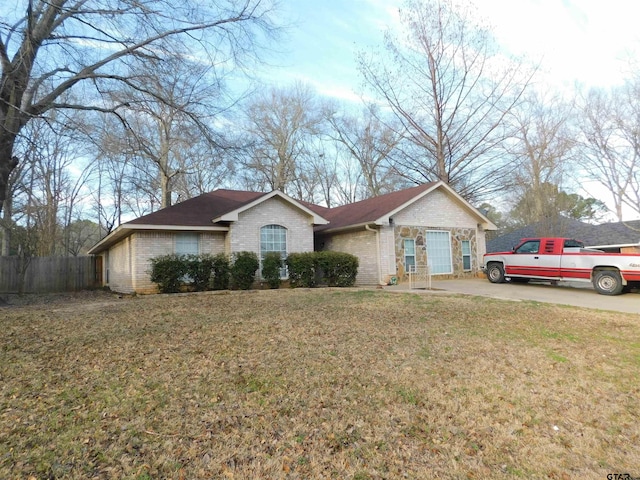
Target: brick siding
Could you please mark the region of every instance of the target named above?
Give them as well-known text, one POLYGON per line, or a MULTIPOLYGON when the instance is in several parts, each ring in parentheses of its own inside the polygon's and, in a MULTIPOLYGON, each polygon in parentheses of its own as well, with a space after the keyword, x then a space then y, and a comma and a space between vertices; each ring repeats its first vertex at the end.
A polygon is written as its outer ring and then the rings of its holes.
POLYGON ((323 245, 321 249, 348 253, 358 257, 359 261, 358 273, 356 279, 356 285, 371 285, 378 284, 379 280, 379 276, 376 240, 377 238, 376 233, 362 229, 360 230, 341 233, 325 237, 320 241, 323 245))
POLYGON ((287 253, 313 251, 313 226, 309 215, 278 197, 273 197, 239 214, 238 221, 231 225, 229 246, 231 252, 247 251, 260 252, 260 230, 262 226, 274 224, 287 228, 287 253))

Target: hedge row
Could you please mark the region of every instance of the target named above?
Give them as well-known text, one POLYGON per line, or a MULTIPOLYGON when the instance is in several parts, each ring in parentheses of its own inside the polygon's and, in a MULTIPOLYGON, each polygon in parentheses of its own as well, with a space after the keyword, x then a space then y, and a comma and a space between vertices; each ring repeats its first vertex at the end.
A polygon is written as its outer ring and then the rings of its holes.
POLYGON ((350 254, 340 252, 328 251, 323 251, 319 252, 295 253, 288 255, 286 262, 288 269, 290 282, 292 287, 315 287, 319 278, 329 286, 347 287, 355 285, 356 276, 359 264, 358 258, 350 254))
MULTIPOLYGON (((226 254, 210 255, 182 255, 170 254, 157 257, 151 259, 151 281, 157 284, 161 293, 178 293, 183 285, 190 285, 195 291, 216 290, 225 290, 229 288, 232 279, 241 289, 246 283, 247 271, 253 266, 250 259, 248 263, 245 255, 238 255, 239 260, 232 264, 226 254)), ((246 289, 250 287, 257 269, 258 258, 253 254, 256 266, 250 274, 251 281, 246 289)))
MULTIPOLYGON (((247 251, 234 254, 232 260, 226 254, 208 255, 167 255, 151 258, 151 281, 157 284, 161 293, 175 293, 180 291, 183 285, 187 285, 197 291, 236 289, 250 289, 254 282, 256 273, 259 267, 259 261, 256 253, 247 251)), ((348 287, 355 284, 359 260, 355 256, 341 252, 323 251, 324 252, 291 253, 284 262, 277 252, 269 252, 264 256, 262 268, 262 277, 271 288, 278 288, 281 282, 280 275, 281 268, 286 264, 291 287, 313 287, 322 282, 330 286, 348 287)))

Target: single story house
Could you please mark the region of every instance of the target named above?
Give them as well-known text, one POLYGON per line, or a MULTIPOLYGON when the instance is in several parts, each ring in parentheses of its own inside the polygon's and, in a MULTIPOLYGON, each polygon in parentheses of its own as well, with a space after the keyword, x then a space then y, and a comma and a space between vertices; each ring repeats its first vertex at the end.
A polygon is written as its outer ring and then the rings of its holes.
POLYGON ((520 242, 521 238, 550 237, 569 237, 583 242, 587 247, 601 250, 612 253, 640 253, 640 220, 617 222, 612 222, 596 225, 565 217, 559 217, 551 218, 487 239, 487 252, 509 251, 520 242))
POLYGON ((443 182, 433 182, 335 208, 328 208, 296 200, 279 191, 267 193, 218 189, 122 224, 99 242, 88 253, 102 257, 102 283, 113 290, 124 293, 153 293, 157 291, 150 279, 150 259, 165 254, 231 254, 241 251, 253 251, 260 255, 274 250, 285 256, 290 253, 320 250, 332 250, 350 253, 358 257, 360 264, 357 281, 361 285, 386 284, 393 280, 405 281, 408 270, 429 266, 431 274, 457 277, 478 275, 485 250, 485 231, 497 229, 495 225, 443 182))

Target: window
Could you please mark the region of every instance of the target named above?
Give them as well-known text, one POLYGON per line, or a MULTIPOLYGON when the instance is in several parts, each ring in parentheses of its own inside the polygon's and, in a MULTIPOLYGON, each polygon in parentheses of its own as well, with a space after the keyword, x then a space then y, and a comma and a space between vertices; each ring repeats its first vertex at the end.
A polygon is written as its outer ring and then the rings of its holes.
MULTIPOLYGON (((260 235, 260 257, 261 263, 266 252, 279 252, 284 262, 287 255, 287 231, 285 227, 278 225, 266 225, 261 228, 260 235)), ((280 274, 281 278, 287 278, 287 270, 285 265, 281 269, 280 274)))
POLYGON ((462 254, 463 271, 471 271, 472 267, 471 246, 469 240, 464 240, 461 242, 462 254))
POLYGON ((177 233, 175 237, 175 248, 174 252, 178 255, 199 255, 199 234, 191 232, 184 232, 182 233, 177 233))
POLYGON ((427 257, 430 268, 430 272, 433 274, 453 274, 450 236, 449 232, 443 231, 426 231, 426 241, 427 257))
POLYGON ((416 262, 415 259, 415 240, 411 239, 404 239, 404 260, 405 270, 407 273, 410 272, 415 271, 416 262))
MULTIPOLYGON (((174 253, 177 255, 199 255, 199 234, 192 232, 182 232, 175 235, 175 246, 174 253)), ((181 280, 186 283, 192 282, 194 280, 188 275, 184 275, 181 280)))
POLYGON ((528 241, 524 243, 516 249, 514 253, 527 254, 534 254, 539 252, 540 240, 531 240, 533 241, 528 241))
POLYGON ((583 242, 572 239, 568 239, 564 241, 564 248, 584 248, 584 244, 583 242))

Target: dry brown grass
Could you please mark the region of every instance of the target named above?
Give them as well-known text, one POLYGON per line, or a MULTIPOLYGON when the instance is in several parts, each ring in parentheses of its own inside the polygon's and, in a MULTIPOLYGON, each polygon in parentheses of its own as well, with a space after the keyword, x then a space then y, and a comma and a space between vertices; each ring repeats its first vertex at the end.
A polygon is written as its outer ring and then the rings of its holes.
POLYGON ((354 479, 403 478, 605 478, 609 472, 640 476, 640 321, 636 316, 528 303, 516 303, 470 297, 401 294, 370 290, 318 289, 125 298, 97 297, 62 303, 0 308, 0 478, 186 478, 345 478, 354 479))

